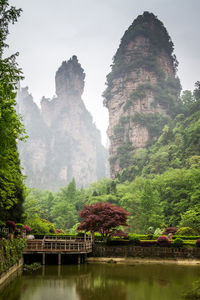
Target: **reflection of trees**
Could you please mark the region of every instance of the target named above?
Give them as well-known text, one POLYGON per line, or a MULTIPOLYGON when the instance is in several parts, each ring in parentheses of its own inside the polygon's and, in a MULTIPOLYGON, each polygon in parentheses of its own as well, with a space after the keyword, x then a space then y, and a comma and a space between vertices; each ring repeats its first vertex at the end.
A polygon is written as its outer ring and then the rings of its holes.
POLYGON ((20 299, 22 283, 22 281, 21 277, 16 277, 16 278, 12 280, 12 278, 9 282, 4 288, 3 286, 1 290, 0 288, 0 300, 16 300, 20 299))
POLYGON ((97 274, 92 273, 87 275, 77 277, 76 282, 76 291, 78 295, 80 300, 88 300, 92 299, 99 300, 105 299, 126 300, 127 298, 127 294, 125 285, 120 280, 116 280, 110 279, 103 275, 102 276, 97 274))

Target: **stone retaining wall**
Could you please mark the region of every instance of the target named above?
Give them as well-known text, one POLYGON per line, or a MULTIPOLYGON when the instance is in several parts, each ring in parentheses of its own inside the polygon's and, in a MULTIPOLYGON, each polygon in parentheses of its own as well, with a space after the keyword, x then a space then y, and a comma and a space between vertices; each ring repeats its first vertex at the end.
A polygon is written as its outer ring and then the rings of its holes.
POLYGON ((17 262, 19 263, 17 263, 11 267, 8 271, 3 273, 0 277, 0 286, 14 273, 22 267, 23 263, 23 259, 21 259, 17 262))
POLYGON ((116 246, 98 245, 94 245, 93 247, 93 251, 91 256, 96 257, 127 257, 138 258, 161 259, 195 259, 200 260, 200 248, 181 248, 155 247, 151 247, 129 246, 116 246))

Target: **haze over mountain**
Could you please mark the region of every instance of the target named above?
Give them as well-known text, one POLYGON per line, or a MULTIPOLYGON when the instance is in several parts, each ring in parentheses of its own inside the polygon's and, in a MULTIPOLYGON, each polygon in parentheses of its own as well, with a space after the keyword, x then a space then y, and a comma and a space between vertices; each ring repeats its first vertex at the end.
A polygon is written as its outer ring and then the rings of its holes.
POLYGON ((29 137, 26 143, 20 141, 19 146, 20 159, 27 179, 27 186, 44 189, 55 190, 67 184, 74 178, 78 186, 86 187, 91 183, 106 176, 107 152, 101 143, 101 138, 100 131, 96 128, 91 115, 87 110, 81 97, 84 89, 84 83, 85 76, 84 71, 78 61, 77 57, 73 56, 69 61, 64 61, 57 71, 55 76, 56 88, 56 96, 52 99, 42 98, 41 103, 41 110, 37 106, 27 88, 20 89, 17 100, 19 113, 23 116, 25 128, 29 137))

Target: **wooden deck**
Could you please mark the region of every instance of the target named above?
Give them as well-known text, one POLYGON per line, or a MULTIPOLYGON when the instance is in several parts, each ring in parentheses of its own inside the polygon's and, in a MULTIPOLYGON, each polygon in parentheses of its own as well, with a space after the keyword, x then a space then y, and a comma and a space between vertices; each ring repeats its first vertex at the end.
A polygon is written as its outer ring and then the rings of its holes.
POLYGON ((24 254, 35 253, 49 253, 76 254, 86 254, 92 252, 92 242, 91 238, 85 237, 86 238, 79 237, 75 237, 77 238, 66 236, 68 237, 56 236, 46 236, 42 239, 28 240, 27 243, 27 247, 23 252, 24 254))

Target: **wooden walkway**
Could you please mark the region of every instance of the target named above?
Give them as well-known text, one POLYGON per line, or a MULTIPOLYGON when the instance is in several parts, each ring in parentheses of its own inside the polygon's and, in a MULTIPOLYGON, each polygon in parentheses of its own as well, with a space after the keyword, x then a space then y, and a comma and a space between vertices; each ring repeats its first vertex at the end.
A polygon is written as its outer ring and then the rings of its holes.
POLYGON ((87 255, 87 254, 92 252, 92 242, 91 238, 87 237, 81 238, 83 237, 63 236, 44 236, 44 238, 42 239, 27 240, 27 247, 23 252, 23 254, 27 255, 28 254, 42 254, 43 256, 43 264, 45 264, 45 254, 58 254, 58 264, 61 264, 61 255, 66 254, 64 255, 71 254, 77 254, 81 259, 81 255, 87 255))
POLYGON ((27 247, 23 252, 24 254, 32 252, 33 253, 41 253, 45 252, 50 253, 48 252, 54 253, 61 252, 71 254, 81 254, 88 253, 92 252, 92 242, 90 238, 85 238, 75 237, 77 238, 69 237, 62 237, 46 236, 41 240, 42 239, 28 240, 27 243, 27 247))

